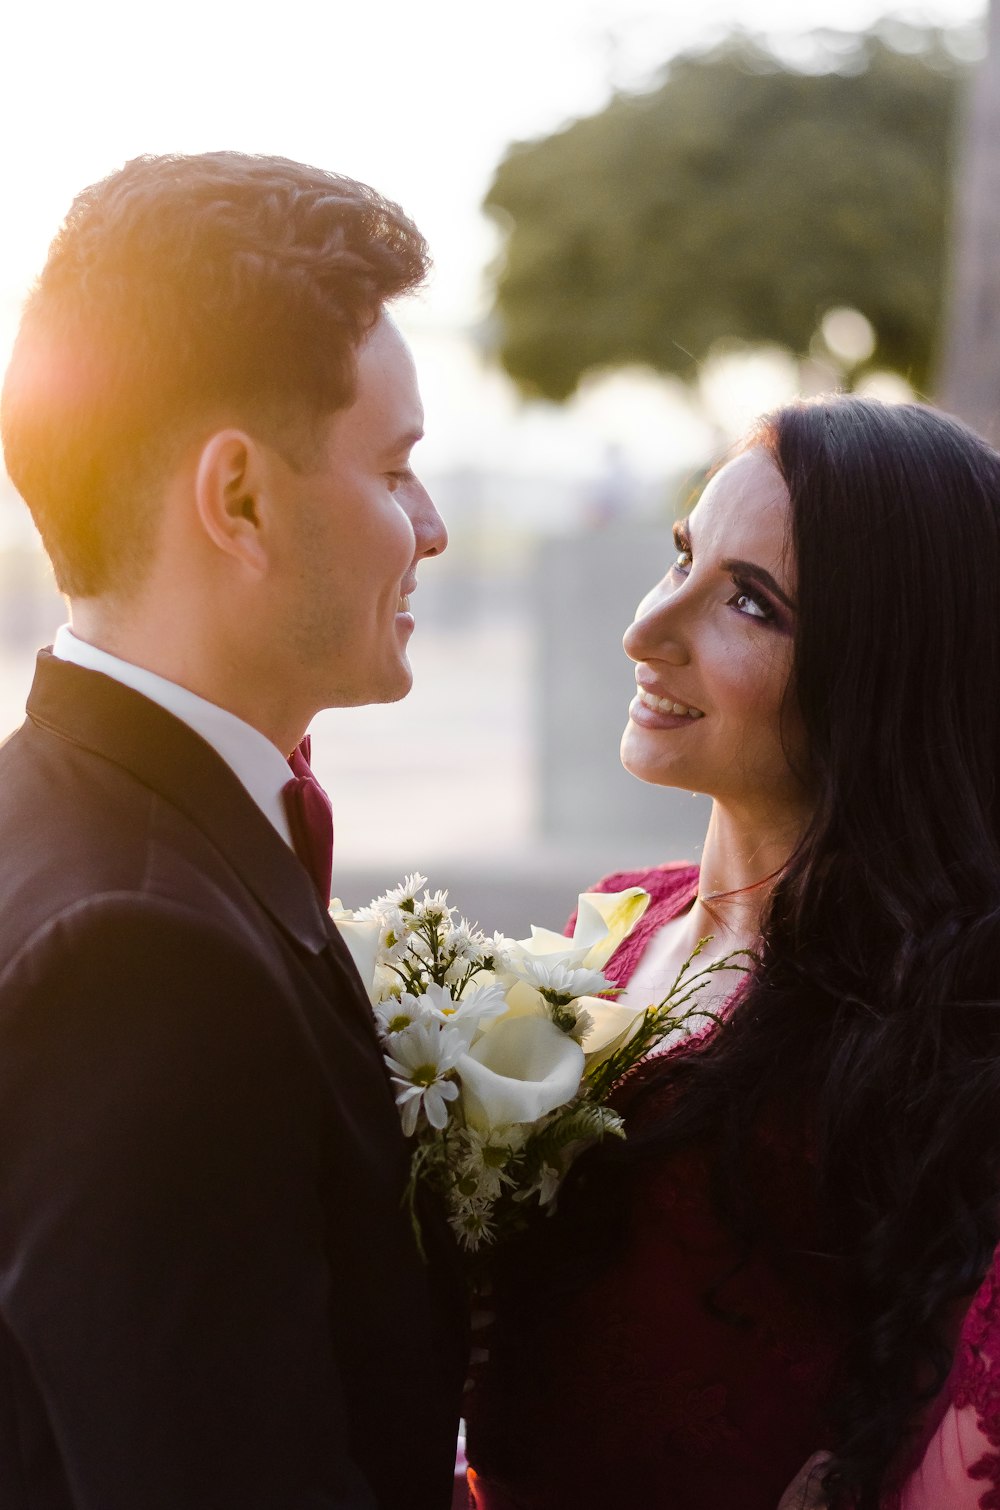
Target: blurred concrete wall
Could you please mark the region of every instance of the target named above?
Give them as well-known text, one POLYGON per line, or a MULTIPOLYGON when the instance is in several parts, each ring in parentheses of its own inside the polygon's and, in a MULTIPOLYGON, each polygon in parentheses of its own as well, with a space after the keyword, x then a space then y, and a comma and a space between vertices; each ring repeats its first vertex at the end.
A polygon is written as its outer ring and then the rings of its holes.
POLYGON ((709 802, 685 792, 649 786, 622 770, 617 752, 635 686, 632 666, 621 647, 622 636, 640 599, 661 578, 674 552, 668 526, 621 522, 583 535, 539 542, 533 607, 536 618, 539 831, 547 844, 616 852, 621 866, 679 858, 697 858, 708 818, 709 802))

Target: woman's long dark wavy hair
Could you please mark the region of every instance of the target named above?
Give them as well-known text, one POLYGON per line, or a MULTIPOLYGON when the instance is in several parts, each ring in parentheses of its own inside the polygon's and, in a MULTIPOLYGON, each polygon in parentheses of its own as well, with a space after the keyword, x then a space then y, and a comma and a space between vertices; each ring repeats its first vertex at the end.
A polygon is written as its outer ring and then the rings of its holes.
POLYGON ((843 1257, 860 1324, 845 1367, 838 1412, 841 1436, 830 1484, 836 1501, 872 1508, 924 1396, 941 1386, 951 1360, 941 1327, 949 1302, 977 1288, 1000 1234, 1000 455, 958 423, 930 409, 845 398, 784 408, 762 423, 755 438, 772 455, 789 491, 799 607, 791 691, 805 727, 816 800, 813 821, 774 892, 764 925, 762 965, 731 1025, 684 1097, 685 1120, 702 1118, 721 1094, 744 1122, 791 1083, 807 1089, 818 1155, 819 1209, 829 1248, 843 1257))
POLYGON ((759 1119, 792 1102, 815 1153, 821 1242, 842 1273, 856 1323, 833 1408, 839 1439, 827 1486, 831 1504, 873 1510, 922 1403, 941 1386, 951 1363, 943 1323, 951 1301, 976 1290, 1000 1235, 1000 455, 962 425, 930 409, 845 397, 788 406, 763 419, 749 440, 771 455, 789 491, 799 604, 791 687, 807 736, 816 812, 773 892, 764 922, 760 967, 727 1024, 697 1053, 670 1056, 662 1065, 680 1091, 670 1120, 623 1147, 629 1161, 712 1134, 723 1212, 741 1236, 752 1237, 756 1220, 743 1161, 759 1119))

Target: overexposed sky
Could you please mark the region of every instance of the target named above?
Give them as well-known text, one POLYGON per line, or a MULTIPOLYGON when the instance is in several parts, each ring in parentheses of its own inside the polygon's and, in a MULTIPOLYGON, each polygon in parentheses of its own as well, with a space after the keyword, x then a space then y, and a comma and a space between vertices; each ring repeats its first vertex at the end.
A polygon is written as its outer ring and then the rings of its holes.
POLYGON ((16 294, 34 271, 73 192, 139 152, 198 151, 222 147, 287 154, 365 179, 401 202, 433 240, 439 272, 430 298, 443 318, 464 318, 479 299, 481 262, 491 245, 477 208, 495 164, 509 141, 535 136, 604 103, 610 87, 642 85, 668 55, 732 25, 777 32, 828 26, 848 30, 868 25, 885 10, 938 21, 966 22, 981 13, 981 0, 934 0, 918 10, 860 0, 704 0, 695 5, 650 0, 507 0, 491 6, 468 0, 325 0, 172 0, 165 6, 126 0, 12 0, 0 24, 0 154, 6 208, 0 257, 0 288, 16 294))
MULTIPOLYGON (((821 26, 848 30, 866 26, 886 10, 916 19, 960 23, 977 18, 982 0, 930 0, 918 9, 866 0, 648 0, 507 0, 489 6, 475 0, 324 0, 171 0, 167 6, 119 0, 9 0, 0 23, 0 166, 4 205, 0 243, 0 365, 5 358, 20 300, 74 192, 137 153, 231 148, 286 154, 362 178, 401 202, 429 237, 436 261, 432 284, 420 303, 404 313, 404 324, 427 348, 431 388, 451 403, 478 381, 462 334, 484 311, 484 269, 495 250, 495 236, 478 208, 495 166, 509 142, 547 132, 574 116, 599 108, 612 88, 641 86, 669 55, 735 25, 782 34, 821 26)), ((500 411, 514 400, 495 385, 482 393, 500 411)))

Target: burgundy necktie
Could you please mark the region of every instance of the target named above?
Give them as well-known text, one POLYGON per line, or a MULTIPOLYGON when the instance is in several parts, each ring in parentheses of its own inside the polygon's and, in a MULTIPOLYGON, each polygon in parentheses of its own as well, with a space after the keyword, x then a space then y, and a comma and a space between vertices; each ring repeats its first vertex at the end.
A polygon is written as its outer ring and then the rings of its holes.
POLYGON ((324 908, 329 906, 332 880, 333 830, 332 806, 328 796, 314 775, 310 766, 311 738, 307 734, 288 758, 293 777, 281 791, 295 851, 315 882, 324 908))

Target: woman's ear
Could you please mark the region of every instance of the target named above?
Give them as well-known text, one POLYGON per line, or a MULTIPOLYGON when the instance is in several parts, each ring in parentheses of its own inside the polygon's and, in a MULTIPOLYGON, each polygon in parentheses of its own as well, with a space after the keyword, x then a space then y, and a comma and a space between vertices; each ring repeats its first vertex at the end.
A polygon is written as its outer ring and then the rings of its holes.
POLYGON ((262 505, 266 489, 267 473, 266 459, 259 443, 243 431, 227 428, 211 435, 202 448, 198 459, 195 477, 195 503, 198 519, 205 534, 214 546, 253 574, 262 575, 269 563, 262 525, 262 505))

